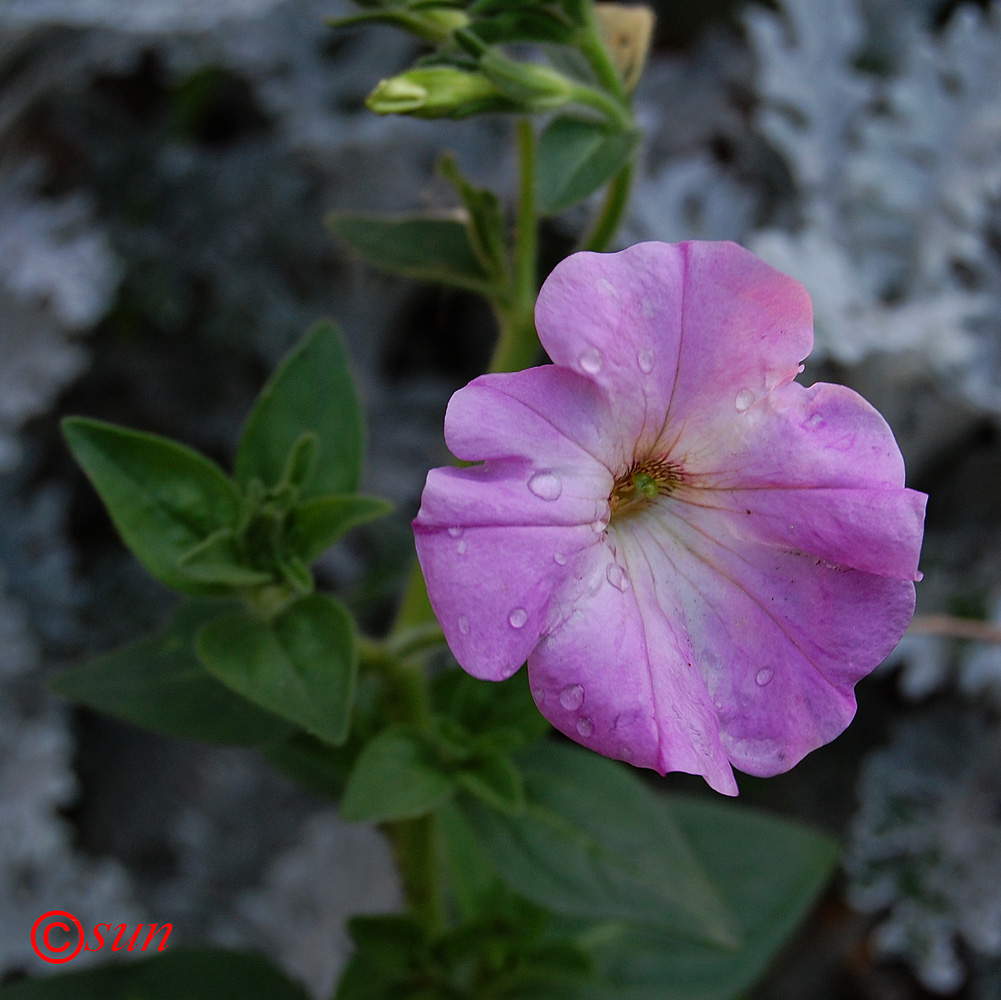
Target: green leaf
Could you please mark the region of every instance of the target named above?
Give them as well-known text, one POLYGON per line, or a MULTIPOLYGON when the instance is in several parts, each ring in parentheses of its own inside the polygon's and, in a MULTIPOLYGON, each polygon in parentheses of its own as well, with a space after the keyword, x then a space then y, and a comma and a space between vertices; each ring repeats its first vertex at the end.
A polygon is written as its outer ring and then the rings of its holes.
POLYGON ((469 29, 488 45, 530 42, 561 44, 569 41, 574 29, 565 19, 543 9, 532 9, 532 5, 522 5, 522 9, 504 10, 495 15, 478 18, 471 25, 469 29))
POLYGON ((511 815, 516 815, 524 809, 525 803, 524 787, 520 771, 504 753, 493 753, 467 762, 455 773, 455 780, 460 787, 477 797, 492 808, 511 815))
POLYGON ((382 517, 391 512, 392 506, 389 502, 376 497, 349 495, 320 496, 301 504, 292 511, 286 543, 307 563, 312 562, 351 529, 366 522, 382 517))
POLYGON ((296 600, 270 623, 251 613, 233 614, 205 626, 195 639, 199 657, 213 676, 250 701, 299 725, 320 738, 339 745, 347 736, 357 671, 357 654, 352 620, 343 607, 330 596, 315 594, 296 600))
POLYGON ((531 694, 526 671, 520 671, 506 681, 486 683, 470 676, 458 668, 441 673, 432 683, 432 697, 436 712, 460 724, 466 732, 474 735, 470 755, 485 747, 514 750, 536 741, 550 730, 550 725, 537 708, 531 694))
POLYGON ((465 225, 453 218, 414 216, 399 218, 379 218, 366 216, 336 215, 328 219, 328 226, 365 260, 378 268, 419 280, 441 283, 463 288, 490 296, 495 290, 490 274, 480 264, 465 225))
POLYGON ((621 766, 584 750, 556 744, 542 744, 523 754, 527 804, 520 816, 506 816, 469 801, 461 803, 498 871, 511 888, 536 903, 566 915, 595 919, 618 919, 645 923, 728 947, 739 945, 739 932, 674 817, 644 783, 621 766))
POLYGON ((639 131, 616 131, 601 123, 562 115, 554 120, 541 136, 538 151, 537 196, 540 211, 545 215, 556 214, 583 200, 607 183, 631 158, 639 141, 639 131))
POLYGON ((280 481, 279 492, 289 490, 297 497, 306 489, 312 477, 316 462, 317 448, 317 437, 315 433, 305 432, 296 440, 287 457, 285 467, 280 481))
POLYGON ((305 435, 315 435, 315 457, 309 484, 301 493, 303 500, 322 495, 354 492, 359 482, 363 450, 363 418, 342 339, 335 325, 327 321, 317 323, 285 359, 260 394, 246 422, 235 460, 235 477, 246 490, 254 478, 270 489, 278 486, 291 465, 305 435))
POLYGON ((442 176, 456 189, 469 215, 468 232, 470 243, 482 267, 498 280, 504 280, 509 270, 506 240, 506 229, 500 204, 495 194, 489 190, 477 188, 468 182, 459 169, 453 157, 446 155, 439 161, 438 169, 442 176))
POLYGON ((263 753, 270 763, 313 794, 339 801, 343 793, 352 758, 348 748, 332 746, 302 731, 283 742, 264 748, 263 753))
POLYGON ((0 988, 1 1000, 181 1000, 294 1000, 308 1000, 306 992, 262 957, 216 948, 174 948, 169 945, 165 951, 149 958, 19 982, 0 988))
POLYGON ((507 891, 465 817, 454 803, 446 803, 438 808, 436 815, 436 826, 442 849, 449 887, 463 920, 470 923, 484 918, 495 909, 497 900, 507 891))
POLYGON ((182 603, 175 612, 166 631, 64 671, 51 682, 51 689, 58 695, 136 725, 186 739, 233 745, 257 745, 284 739, 293 730, 287 722, 239 697, 207 672, 195 653, 194 638, 199 629, 233 606, 201 601, 182 603))
POLYGON ((272 580, 272 574, 253 569, 242 564, 242 558, 238 548, 234 531, 223 527, 183 555, 178 562, 178 569, 190 580, 208 584, 219 584, 227 587, 242 588, 264 584, 272 580))
POLYGON ((455 785, 451 777, 442 770, 422 742, 404 729, 392 727, 385 730, 369 743, 362 752, 350 776, 341 807, 342 817, 349 821, 367 821, 378 822, 419 817, 435 809, 453 794, 455 785))
POLYGON ((674 815, 740 928, 742 943, 738 949, 721 949, 647 928, 623 926, 610 928, 605 945, 595 951, 602 974, 602 985, 559 994, 573 1000, 736 1000, 758 979, 812 907, 835 868, 838 851, 831 839, 799 824, 741 807, 738 803, 671 796, 668 809, 674 815))
POLYGON ((226 594, 228 589, 217 584, 195 581, 176 566, 183 556, 221 528, 233 527, 238 517, 240 497, 236 487, 217 465, 193 450, 165 438, 75 416, 64 420, 62 426, 68 445, 104 503, 122 539, 154 577, 173 588, 199 597, 226 594))

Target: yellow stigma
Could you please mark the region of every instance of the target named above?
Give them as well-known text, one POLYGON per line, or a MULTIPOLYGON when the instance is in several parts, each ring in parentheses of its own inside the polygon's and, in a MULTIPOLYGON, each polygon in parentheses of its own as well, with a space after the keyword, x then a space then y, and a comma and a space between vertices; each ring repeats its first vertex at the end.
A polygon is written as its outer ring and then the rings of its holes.
POLYGON ((609 498, 609 504, 612 518, 640 510, 648 506, 659 497, 670 495, 681 482, 683 478, 682 469, 676 464, 664 459, 648 459, 642 462, 634 464, 627 472, 616 480, 609 498))

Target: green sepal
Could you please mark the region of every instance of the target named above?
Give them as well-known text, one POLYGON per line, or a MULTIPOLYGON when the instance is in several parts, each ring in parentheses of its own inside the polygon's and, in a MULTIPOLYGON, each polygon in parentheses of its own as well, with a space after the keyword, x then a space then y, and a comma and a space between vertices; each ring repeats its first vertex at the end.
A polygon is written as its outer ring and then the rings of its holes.
POLYGON ((236 695, 207 672, 195 652, 195 635, 209 622, 238 606, 235 602, 184 601, 174 612, 166 631, 63 671, 49 683, 55 694, 138 726, 185 739, 232 745, 263 745, 284 740, 294 731, 287 721, 236 695))
POLYGON ((415 734, 401 727, 390 727, 379 734, 362 751, 349 778, 341 806, 341 815, 348 821, 380 822, 414 818, 427 814, 449 799, 455 791, 455 782, 439 763, 431 749, 415 734))
POLYGON ((238 589, 251 587, 272 582, 272 574, 251 568, 243 564, 243 559, 238 546, 235 532, 229 528, 222 528, 184 554, 178 561, 177 569, 188 578, 199 583, 212 584, 238 589))
POLYGON ((296 600, 269 622, 253 613, 235 614, 216 620, 201 630, 196 639, 196 651, 209 672, 228 687, 256 704, 300 726, 317 737, 337 745, 347 738, 357 672, 357 649, 352 619, 341 605, 328 595, 315 594, 296 600))
POLYGON ((740 945, 739 930, 674 817, 646 785, 620 765, 578 748, 549 743, 537 745, 522 755, 528 804, 517 817, 484 808, 468 797, 459 802, 502 878, 515 892, 558 913, 590 919, 615 919, 646 923, 725 947, 740 945))
POLYGON ((363 417, 341 335, 333 322, 318 322, 284 360, 259 395, 246 422, 235 459, 235 477, 246 491, 255 478, 268 490, 274 490, 299 463, 295 457, 310 449, 302 439, 315 436, 315 450, 308 485, 301 488, 301 499, 354 491, 359 483, 363 453, 363 417))
POLYGON ((380 498, 352 495, 319 496, 294 508, 290 516, 286 539, 286 545, 308 564, 314 560, 354 527, 389 514, 392 510, 392 504, 380 498))
POLYGON ((540 136, 538 154, 537 195, 539 210, 545 215, 556 214, 582 201, 607 183, 622 169, 634 154, 641 134, 636 130, 620 131, 595 121, 563 115, 554 120, 540 136))
POLYGON ((154 577, 173 588, 193 596, 223 596, 229 589, 223 585, 195 580, 178 567, 180 559, 221 529, 234 527, 239 514, 241 496, 233 483, 216 464, 195 451, 169 439, 86 418, 74 417, 63 420, 62 429, 69 447, 103 501, 114 524, 126 545, 154 577))
MULTIPOLYGON (((1 987, 0 995, 4 1000, 181 1000, 247 1000, 308 1000, 307 993, 262 956, 215 948, 189 948, 175 946, 172 935, 164 952, 151 957, 17 982, 1 987)), ((162 941, 162 930, 158 932, 150 951, 162 941)), ((150 925, 146 923, 140 940, 144 940, 150 925)), ((135 925, 128 925, 128 932, 132 934, 135 925)), ((105 942, 113 941, 113 933, 105 942)))
POLYGON ((471 243, 467 227, 457 219, 426 216, 388 218, 354 215, 335 215, 328 218, 328 226, 367 262, 381 269, 415 279, 451 285, 489 296, 495 294, 496 289, 489 273, 483 268, 471 243))
POLYGON ((439 160, 438 169, 441 174, 457 191, 469 215, 468 230, 470 243, 482 267, 498 280, 503 281, 509 276, 510 266, 507 253, 505 224, 499 200, 493 192, 473 186, 462 174, 453 157, 446 155, 439 160))

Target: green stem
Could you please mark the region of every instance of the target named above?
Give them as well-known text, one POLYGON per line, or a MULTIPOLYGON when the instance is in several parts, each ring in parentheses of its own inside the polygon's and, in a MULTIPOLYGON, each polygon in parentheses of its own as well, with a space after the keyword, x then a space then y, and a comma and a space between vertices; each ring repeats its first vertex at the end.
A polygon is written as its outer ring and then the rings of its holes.
POLYGON ((606 250, 611 242, 620 223, 629 199, 635 162, 631 160, 622 167, 609 184, 601 210, 590 233, 582 243, 581 249, 600 252, 606 250))
MULTIPOLYGON (((534 304, 538 289, 538 255, 537 212, 535 200, 536 142, 530 119, 518 121, 519 186, 514 244, 514 276, 510 295, 492 300, 500 331, 489 370, 495 372, 520 370, 533 364, 540 347, 534 325, 534 304)), ((427 732, 432 722, 431 704, 426 678, 420 664, 405 659, 442 642, 442 635, 428 601, 425 583, 419 566, 415 563, 399 613, 387 640, 383 643, 365 642, 361 650, 362 661, 383 674, 391 701, 391 710, 396 720, 427 732)), ((434 932, 445 927, 445 912, 435 818, 433 814, 413 820, 392 822, 384 825, 394 850, 409 908, 434 932)))
POLYGON ((517 371, 530 366, 535 362, 539 346, 534 324, 534 305, 538 287, 538 225, 535 195, 536 141, 531 120, 526 118, 517 122, 517 142, 519 158, 519 185, 515 225, 513 294, 508 299, 492 301, 499 331, 489 372, 517 371))
MULTIPOLYGON (((431 934, 439 933, 445 927, 445 908, 434 814, 411 820, 383 823, 383 828, 392 845, 409 910, 423 923, 431 934)), ((404 649, 393 649, 390 643, 361 638, 359 642, 359 658, 364 665, 383 676, 388 697, 388 710, 391 720, 422 732, 429 732, 432 724, 432 710, 427 683, 420 665, 404 662, 402 655, 406 650, 406 643, 399 643, 404 649)))
POLYGON ((517 122, 517 142, 519 165, 519 184, 516 220, 515 253, 516 296, 521 302, 534 301, 537 277, 536 269, 538 244, 535 194, 536 146, 532 121, 526 117, 517 122))

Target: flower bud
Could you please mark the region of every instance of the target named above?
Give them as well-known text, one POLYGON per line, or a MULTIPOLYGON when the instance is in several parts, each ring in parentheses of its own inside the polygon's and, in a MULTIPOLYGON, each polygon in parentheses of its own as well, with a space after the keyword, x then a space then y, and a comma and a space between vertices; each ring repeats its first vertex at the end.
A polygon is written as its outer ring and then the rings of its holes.
POLYGON ((511 59, 494 47, 482 53, 479 61, 480 69, 500 91, 526 111, 547 111, 565 105, 573 99, 575 88, 573 83, 554 69, 536 64, 526 63, 511 59))
POLYGON ((413 69, 392 78, 381 81, 365 101, 369 109, 380 114, 408 114, 425 118, 449 117, 460 118, 481 112, 517 110, 516 106, 484 75, 447 66, 434 66, 413 69))

